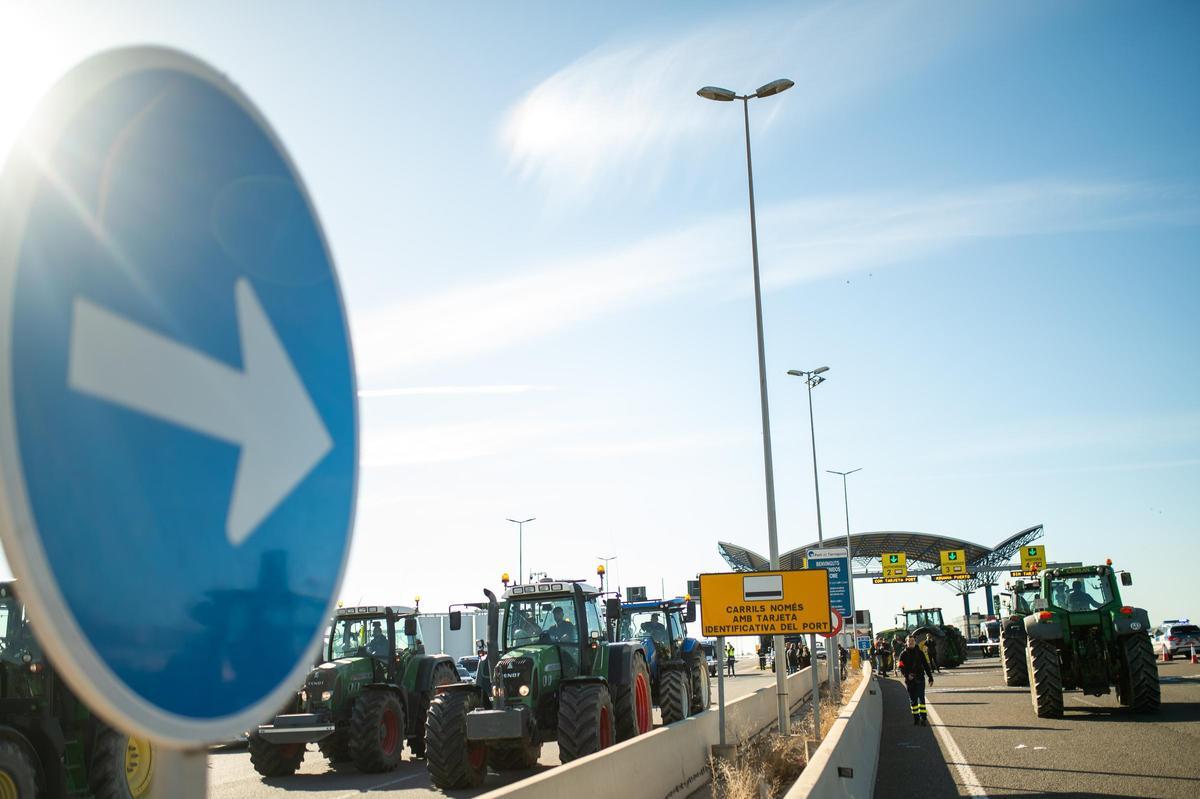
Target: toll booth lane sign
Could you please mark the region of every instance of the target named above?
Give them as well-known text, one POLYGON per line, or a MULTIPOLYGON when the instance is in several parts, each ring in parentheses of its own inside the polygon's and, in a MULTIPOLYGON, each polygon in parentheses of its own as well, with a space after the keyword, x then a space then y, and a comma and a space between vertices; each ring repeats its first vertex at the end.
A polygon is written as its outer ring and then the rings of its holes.
POLYGON ((830 632, 832 628, 828 573, 823 568, 769 572, 752 572, 712 573, 699 575, 702 623, 704 636, 788 635, 830 632))
POLYGON ((908 578, 908 573, 906 559, 906 553, 901 552, 899 553, 883 553, 881 558, 883 578, 908 578))
POLYGON ((1035 570, 1045 570, 1045 548, 1042 544, 1036 546, 1026 546, 1021 549, 1021 570, 1024 572, 1031 572, 1035 570))
POLYGON ((941 574, 944 576, 956 576, 965 577, 966 573, 966 565, 965 550, 961 549, 955 550, 945 550, 940 552, 941 568, 941 574))

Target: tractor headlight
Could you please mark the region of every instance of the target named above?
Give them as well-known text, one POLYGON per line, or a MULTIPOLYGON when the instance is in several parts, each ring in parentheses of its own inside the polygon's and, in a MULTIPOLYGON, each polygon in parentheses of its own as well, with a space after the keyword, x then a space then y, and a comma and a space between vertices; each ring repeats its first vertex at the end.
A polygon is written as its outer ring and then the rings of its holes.
POLYGON ((497 683, 492 686, 492 693, 494 698, 500 699, 504 698, 504 689, 503 684, 497 683))
POLYGON ((326 690, 321 693, 321 702, 329 702, 332 698, 332 691, 326 690))
POLYGON ((303 689, 299 692, 300 699, 302 704, 307 703, 308 699, 307 691, 303 689))
POLYGON ((518 690, 519 695, 523 697, 530 695, 530 687, 527 685, 521 685, 518 690))

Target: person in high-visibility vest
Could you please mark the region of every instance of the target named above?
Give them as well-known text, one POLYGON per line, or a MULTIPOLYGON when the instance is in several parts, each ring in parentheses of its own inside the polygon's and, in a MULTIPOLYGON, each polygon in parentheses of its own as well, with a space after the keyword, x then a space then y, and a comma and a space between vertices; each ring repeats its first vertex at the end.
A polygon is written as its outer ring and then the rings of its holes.
POLYGON ((726 649, 727 665, 727 676, 735 676, 735 652, 732 644, 728 644, 726 649))

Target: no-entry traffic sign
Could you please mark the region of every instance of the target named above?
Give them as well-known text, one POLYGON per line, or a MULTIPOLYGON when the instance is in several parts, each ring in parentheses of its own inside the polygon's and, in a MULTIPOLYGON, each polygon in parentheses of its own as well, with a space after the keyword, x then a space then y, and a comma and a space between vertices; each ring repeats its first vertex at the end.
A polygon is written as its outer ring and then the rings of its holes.
POLYGON ((230 738, 279 708, 300 683, 333 605, 349 547, 357 468, 357 407, 349 334, 335 271, 318 219, 297 171, 266 121, 234 85, 211 68, 179 52, 137 47, 105 53, 78 66, 52 89, 0 178, 0 450, 0 535, 49 656, 91 707, 128 728, 183 745, 230 738))

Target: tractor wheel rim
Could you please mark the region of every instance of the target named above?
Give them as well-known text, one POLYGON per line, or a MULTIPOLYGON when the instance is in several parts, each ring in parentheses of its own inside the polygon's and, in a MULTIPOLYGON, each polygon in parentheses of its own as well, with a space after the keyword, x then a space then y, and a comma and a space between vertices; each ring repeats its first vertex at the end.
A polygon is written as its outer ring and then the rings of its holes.
POLYGON ((649 731, 652 722, 651 713, 651 701, 648 680, 644 674, 639 673, 635 681, 636 722, 638 734, 643 734, 649 731))
POLYGON ((379 734, 380 738, 380 747, 384 754, 390 755, 395 751, 399 737, 399 726, 395 711, 389 707, 384 712, 381 718, 379 734))
POLYGON ((0 772, 0 799, 19 799, 16 785, 11 775, 6 772, 0 772))
POLYGON ((135 799, 146 796, 149 792, 154 770, 154 762, 153 749, 149 740, 136 737, 128 737, 126 746, 124 763, 126 783, 130 794, 135 799))
POLYGON ((603 749, 612 745, 611 719, 608 707, 602 707, 600 713, 600 748, 603 749))

